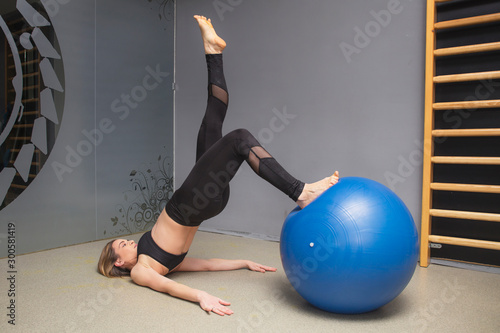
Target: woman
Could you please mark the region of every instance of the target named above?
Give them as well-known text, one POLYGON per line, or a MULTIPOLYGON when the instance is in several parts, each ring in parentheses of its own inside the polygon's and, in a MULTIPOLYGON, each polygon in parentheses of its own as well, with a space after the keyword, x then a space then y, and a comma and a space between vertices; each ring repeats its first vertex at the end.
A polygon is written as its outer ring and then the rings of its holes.
POLYGON ((207 109, 198 134, 196 164, 182 185, 173 195, 150 232, 145 233, 137 244, 133 241, 122 239, 112 240, 104 248, 98 264, 99 272, 108 277, 130 275, 133 281, 138 284, 172 296, 199 303, 203 310, 221 315, 229 315, 233 313, 228 307, 229 303, 207 293, 175 282, 165 277, 168 273, 176 271, 220 271, 246 268, 256 272, 276 271, 276 269, 246 260, 229 260, 217 259, 205 260, 185 257, 201 222, 217 215, 224 209, 229 197, 229 182, 245 160, 257 174, 286 194, 302 208, 306 206, 328 188, 338 182, 338 173, 312 184, 305 184, 287 173, 247 130, 238 129, 222 137, 222 125, 227 110, 228 96, 222 63, 222 52, 226 44, 216 33, 209 19, 202 16, 195 16, 202 34, 208 70, 208 94, 207 109))

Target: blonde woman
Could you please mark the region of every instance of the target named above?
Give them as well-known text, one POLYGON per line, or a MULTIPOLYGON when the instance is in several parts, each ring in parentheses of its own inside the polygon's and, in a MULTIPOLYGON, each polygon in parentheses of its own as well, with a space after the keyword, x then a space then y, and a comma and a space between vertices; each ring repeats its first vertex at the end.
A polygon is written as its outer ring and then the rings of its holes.
POLYGON ((204 221, 219 214, 226 206, 229 196, 229 183, 242 163, 246 161, 258 175, 286 194, 302 208, 306 206, 327 189, 338 182, 338 173, 312 184, 306 184, 296 179, 280 166, 276 161, 247 130, 241 128, 222 136, 222 126, 226 113, 228 102, 228 93, 223 71, 222 52, 226 45, 225 41, 217 35, 209 19, 196 15, 195 18, 200 28, 204 46, 208 71, 208 98, 206 112, 199 131, 197 141, 196 164, 180 188, 176 190, 157 220, 151 231, 145 233, 136 244, 133 240, 117 239, 108 243, 103 250, 98 265, 99 272, 108 277, 130 276, 135 283, 179 298, 198 303, 203 310, 223 316, 232 314, 230 303, 208 293, 177 283, 166 277, 167 273, 187 271, 222 271, 244 269, 259 272, 276 271, 276 268, 270 267, 247 260, 199 259, 186 256, 200 224, 204 221))

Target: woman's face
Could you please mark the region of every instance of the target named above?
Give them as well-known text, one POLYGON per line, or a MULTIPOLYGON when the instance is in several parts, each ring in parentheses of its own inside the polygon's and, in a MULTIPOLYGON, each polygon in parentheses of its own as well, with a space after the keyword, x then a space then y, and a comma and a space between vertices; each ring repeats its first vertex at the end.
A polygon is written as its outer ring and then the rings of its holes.
POLYGON ((137 244, 132 240, 118 239, 113 242, 112 247, 118 257, 117 263, 121 266, 120 262, 131 262, 136 260, 137 256, 137 244))

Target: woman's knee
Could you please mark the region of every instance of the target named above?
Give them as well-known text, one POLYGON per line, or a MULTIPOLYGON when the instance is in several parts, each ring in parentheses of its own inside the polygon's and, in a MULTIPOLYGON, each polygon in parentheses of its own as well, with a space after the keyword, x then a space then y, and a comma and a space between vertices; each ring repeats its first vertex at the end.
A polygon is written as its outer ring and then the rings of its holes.
POLYGON ((228 137, 233 140, 243 141, 250 142, 257 142, 257 141, 253 135, 246 129, 242 128, 234 130, 227 134, 228 137))
POLYGON ((250 148, 260 145, 256 138, 246 129, 242 128, 231 131, 224 137, 233 143, 237 148, 238 152, 244 155, 248 154, 250 148))

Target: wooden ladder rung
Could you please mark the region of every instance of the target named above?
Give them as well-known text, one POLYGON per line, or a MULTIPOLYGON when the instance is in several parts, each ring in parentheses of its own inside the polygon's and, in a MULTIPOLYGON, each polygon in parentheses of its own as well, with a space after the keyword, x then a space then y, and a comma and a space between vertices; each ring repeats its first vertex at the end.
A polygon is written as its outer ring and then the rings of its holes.
POLYGON ((487 137, 494 136, 500 136, 500 128, 486 128, 482 129, 440 129, 431 131, 434 137, 476 137, 489 136, 487 137))
MULTIPOLYGON (((28 174, 28 178, 34 179, 37 175, 35 174, 28 174)), ((21 175, 17 172, 16 171, 16 176, 19 177, 21 177, 21 175)))
POLYGON ((489 71, 487 72, 483 72, 469 73, 459 74, 445 75, 435 76, 433 80, 436 83, 442 83, 459 82, 472 81, 485 80, 500 79, 500 71, 489 71))
MULTIPOLYGON (((40 162, 35 162, 37 161, 33 162, 32 161, 31 166, 40 166, 40 162)), ((10 160, 9 162, 10 164, 14 164, 15 162, 15 160, 10 160)))
POLYGON ((489 241, 470 239, 451 237, 440 236, 434 235, 430 235, 428 240, 432 243, 444 244, 461 246, 479 248, 485 249, 500 250, 500 242, 489 241))
POLYGON ((429 212, 430 215, 436 217, 452 218, 457 219, 462 219, 475 220, 495 222, 500 222, 500 214, 488 213, 477 212, 461 211, 450 210, 434 209, 430 209, 429 212))
POLYGON ((491 43, 487 43, 470 45, 438 49, 434 50, 434 56, 438 57, 443 56, 457 55, 474 53, 494 51, 500 50, 500 42, 493 42, 491 43))
MULTIPOLYGON (((13 153, 19 153, 21 149, 15 148, 14 149, 10 149, 10 152, 13 153)), ((39 149, 35 147, 34 154, 38 153, 39 154, 40 154, 40 150, 39 149)))
POLYGON ((34 76, 38 76, 39 74, 39 72, 34 72, 32 73, 28 73, 23 75, 23 78, 29 78, 34 76))
POLYGON ((26 185, 12 184, 11 185, 12 188, 22 189, 26 189, 27 187, 26 185))
POLYGON ((41 113, 38 111, 30 111, 26 112, 23 112, 23 116, 37 116, 41 113))
POLYGON ((465 164, 486 165, 500 165, 500 157, 473 157, 451 156, 435 156, 431 158, 431 162, 438 164, 465 164))
POLYGON ((39 98, 38 98, 34 97, 36 98, 23 99, 22 101, 23 103, 38 102, 39 100, 39 98))
POLYGON ((459 109, 466 109, 489 108, 500 108, 500 100, 480 100, 476 101, 471 101, 449 102, 439 102, 433 104, 433 109, 436 110, 459 109))
POLYGON ((436 30, 443 29, 461 27, 469 26, 471 25, 491 23, 500 21, 500 13, 493 13, 495 14, 490 14, 478 16, 470 17, 459 19, 439 22, 435 23, 434 27, 436 30))
POLYGON ((447 183, 431 183, 430 186, 431 190, 449 191, 467 192, 484 193, 495 193, 500 194, 500 185, 489 185, 469 184, 447 183))
POLYGON ((12 127, 16 128, 30 128, 34 126, 33 124, 17 124, 12 127))

